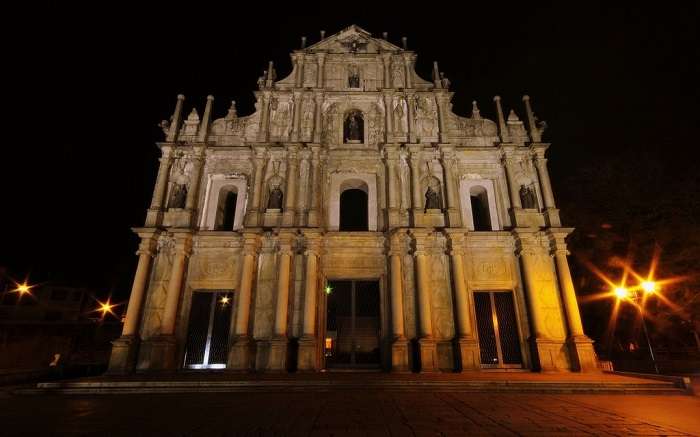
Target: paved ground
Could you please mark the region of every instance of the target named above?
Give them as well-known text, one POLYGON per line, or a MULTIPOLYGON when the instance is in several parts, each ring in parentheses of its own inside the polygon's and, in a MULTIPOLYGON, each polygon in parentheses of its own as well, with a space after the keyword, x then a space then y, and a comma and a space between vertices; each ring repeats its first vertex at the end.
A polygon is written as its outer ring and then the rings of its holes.
POLYGON ((309 393, 248 393, 188 394, 184 395, 18 396, 0 391, 0 436, 24 435, 119 436, 161 435, 186 436, 288 435, 335 436, 357 435, 426 436, 498 435, 700 435, 700 398, 695 396, 561 395, 413 392, 409 393, 342 391, 309 393))

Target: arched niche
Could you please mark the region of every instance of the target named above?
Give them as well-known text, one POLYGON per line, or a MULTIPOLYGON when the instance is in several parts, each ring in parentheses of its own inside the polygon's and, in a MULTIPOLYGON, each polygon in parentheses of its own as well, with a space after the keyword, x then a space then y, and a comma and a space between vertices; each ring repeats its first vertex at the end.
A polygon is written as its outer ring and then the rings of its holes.
POLYGON ((343 117, 343 130, 342 132, 343 144, 361 144, 365 143, 365 118, 362 111, 355 109, 347 110, 343 117))
POLYGON ((329 229, 337 232, 340 228, 340 197, 342 192, 347 190, 354 189, 360 190, 365 192, 367 196, 367 227, 369 231, 377 231, 378 206, 377 191, 377 183, 375 174, 358 174, 336 173, 331 175, 331 180, 328 207, 329 229))
POLYGON ((225 207, 221 202, 230 199, 230 193, 236 193, 235 211, 233 214, 233 224, 231 229, 220 229, 223 230, 232 231, 242 228, 247 197, 247 181, 245 177, 241 175, 227 175, 219 174, 208 176, 206 195, 200 227, 209 230, 217 230, 222 220, 225 207))
POLYGON ((475 230, 474 212, 479 213, 479 211, 474 211, 472 207, 472 196, 476 197, 488 211, 488 218, 491 230, 502 230, 498 215, 494 185, 492 180, 484 179, 477 180, 462 180, 460 183, 460 196, 462 211, 461 210, 463 223, 471 230, 475 230))

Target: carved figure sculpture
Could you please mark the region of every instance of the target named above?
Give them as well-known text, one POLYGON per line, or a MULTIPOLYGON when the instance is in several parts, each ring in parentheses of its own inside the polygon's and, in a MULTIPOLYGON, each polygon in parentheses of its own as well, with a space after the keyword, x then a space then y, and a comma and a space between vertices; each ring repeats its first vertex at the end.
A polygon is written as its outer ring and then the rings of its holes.
POLYGON ((358 66, 353 64, 348 67, 348 88, 360 88, 360 78, 358 66))
POLYGON ((175 183, 173 187, 169 201, 168 208, 177 208, 181 209, 185 207, 187 194, 187 185, 180 183, 175 183))
POLYGON ((357 111, 351 111, 347 116, 344 125, 344 136, 345 142, 360 142, 364 139, 362 138, 363 132, 363 119, 361 114, 357 111))
POLYGON ((267 208, 270 209, 282 209, 283 193, 279 186, 275 186, 270 190, 267 208))
POLYGON ((404 134, 404 130, 403 121, 404 119, 403 100, 399 99, 394 109, 396 132, 400 134, 404 134))
POLYGON ((519 192, 520 197, 522 206, 525 209, 537 209, 537 201, 535 193, 532 187, 522 185, 519 192))
POLYGON ((425 197, 426 201, 425 202, 425 206, 426 210, 431 209, 442 209, 442 202, 441 197, 439 191, 439 186, 435 189, 429 185, 426 191, 425 197))

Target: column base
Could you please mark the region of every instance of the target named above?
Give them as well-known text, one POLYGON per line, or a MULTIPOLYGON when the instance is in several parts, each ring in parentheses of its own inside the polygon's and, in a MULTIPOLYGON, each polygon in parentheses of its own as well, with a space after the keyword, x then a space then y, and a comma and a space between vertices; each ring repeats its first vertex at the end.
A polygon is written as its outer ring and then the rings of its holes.
POLYGON ((317 361, 316 357, 317 353, 317 345, 316 338, 312 337, 303 337, 299 340, 298 361, 297 369, 300 371, 317 371, 317 361))
POLYGON ((316 210, 309 210, 308 215, 307 222, 307 226, 310 227, 317 227, 318 225, 318 214, 316 210))
POLYGON ((586 373, 601 372, 601 370, 597 365, 597 359, 593 345, 593 341, 585 335, 583 336, 570 337, 567 342, 569 347, 569 352, 572 364, 572 370, 586 373))
POLYGON ((419 346, 419 350, 421 363, 420 370, 421 373, 429 373, 439 371, 436 342, 431 338, 422 338, 418 340, 419 346))
POLYGON ((396 338, 391 345, 391 372, 399 373, 410 372, 409 349, 409 341, 405 338, 396 338))
POLYGON ((109 375, 128 374, 135 372, 138 348, 140 341, 139 336, 122 336, 112 342, 112 349, 110 357, 108 369, 106 373, 109 375))
POLYGON ((284 372, 287 368, 288 341, 286 337, 278 337, 269 342, 269 354, 267 362, 266 370, 284 372))
POLYGON ((246 371, 251 369, 251 342, 249 337, 245 336, 239 336, 234 342, 229 351, 227 369, 233 370, 246 371))
POLYGON ((539 364, 539 370, 543 372, 558 372, 571 370, 567 356, 567 349, 566 344, 562 341, 557 341, 537 338, 539 339, 533 339, 533 348, 537 356, 537 360, 539 364))
POLYGON ((176 354, 176 339, 174 335, 159 335, 147 341, 149 347, 148 362, 138 367, 144 367, 150 370, 160 371, 167 370, 174 370, 177 368, 175 356, 176 354))
POLYGON ((464 337, 456 339, 456 345, 459 351, 462 371, 477 371, 481 370, 480 349, 477 341, 474 338, 464 337))

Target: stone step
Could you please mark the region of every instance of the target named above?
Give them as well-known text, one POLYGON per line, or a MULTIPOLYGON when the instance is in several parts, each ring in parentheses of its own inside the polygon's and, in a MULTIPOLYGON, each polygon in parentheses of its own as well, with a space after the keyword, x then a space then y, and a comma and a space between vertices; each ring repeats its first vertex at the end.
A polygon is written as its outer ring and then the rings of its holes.
POLYGON ((348 390, 411 391, 511 392, 536 393, 610 393, 633 394, 687 394, 685 388, 669 381, 629 382, 614 382, 520 381, 501 380, 497 381, 383 380, 302 380, 249 380, 219 381, 204 380, 198 381, 180 381, 176 380, 164 381, 135 380, 129 381, 85 381, 40 383, 34 388, 19 389, 14 392, 21 394, 57 393, 76 394, 160 393, 217 392, 237 392, 314 391, 348 390))

